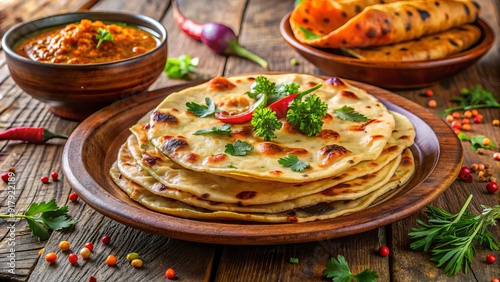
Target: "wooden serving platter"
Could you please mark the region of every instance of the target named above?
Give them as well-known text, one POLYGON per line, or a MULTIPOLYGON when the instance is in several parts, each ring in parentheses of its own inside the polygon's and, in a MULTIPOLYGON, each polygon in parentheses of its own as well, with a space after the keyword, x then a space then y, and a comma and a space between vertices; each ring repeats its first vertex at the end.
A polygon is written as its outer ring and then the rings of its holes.
POLYGON ((362 232, 392 223, 422 209, 445 190, 457 177, 463 161, 463 150, 460 142, 453 131, 445 122, 430 111, 411 101, 391 92, 363 83, 347 80, 346 81, 375 95, 391 110, 401 113, 410 119, 416 128, 416 140, 411 149, 415 157, 416 169, 415 174, 405 186, 396 190, 386 199, 379 201, 363 211, 327 220, 303 223, 292 223, 274 224, 214 221, 202 221, 177 217, 159 213, 145 208, 131 199, 115 185, 109 174, 109 169, 116 159, 118 150, 130 134, 129 128, 156 106, 169 94, 195 84, 170 87, 130 97, 115 103, 95 113, 80 124, 71 135, 64 148, 62 164, 67 181, 87 204, 102 214, 131 227, 155 234, 190 241, 221 244, 254 245, 284 244, 324 240, 362 232))

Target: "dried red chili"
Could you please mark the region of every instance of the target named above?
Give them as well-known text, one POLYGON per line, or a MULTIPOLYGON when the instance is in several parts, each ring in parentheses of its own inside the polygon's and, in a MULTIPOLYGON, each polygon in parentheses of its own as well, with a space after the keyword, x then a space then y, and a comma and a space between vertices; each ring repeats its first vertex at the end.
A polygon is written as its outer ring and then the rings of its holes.
POLYGON ((57 134, 53 133, 46 129, 42 127, 18 127, 14 128, 11 128, 0 133, 0 140, 16 140, 25 141, 29 143, 36 144, 42 144, 53 138, 60 138, 67 139, 68 137, 67 135, 57 134))

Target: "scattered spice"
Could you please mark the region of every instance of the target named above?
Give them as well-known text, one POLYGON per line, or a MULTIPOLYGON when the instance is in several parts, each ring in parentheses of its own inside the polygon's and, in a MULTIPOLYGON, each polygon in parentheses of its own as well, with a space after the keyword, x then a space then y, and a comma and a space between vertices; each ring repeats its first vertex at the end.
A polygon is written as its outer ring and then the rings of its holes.
POLYGON ((40 257, 43 253, 45 249, 46 248, 43 248, 38 251, 38 256, 40 257))
POLYGON ((53 181, 57 181, 58 180, 58 176, 59 176, 57 172, 56 173, 55 171, 50 174, 50 175, 53 181))
POLYGON ((496 259, 496 257, 492 254, 487 254, 486 259, 487 263, 491 264, 495 263, 496 259))
POLYGON ((492 125, 495 126, 499 126, 500 124, 500 120, 499 119, 496 119, 492 120, 492 125))
POLYGON ((432 97, 434 94, 432 90, 431 89, 427 89, 424 91, 424 95, 427 97, 432 97))
POLYGON ((385 257, 389 256, 390 252, 389 248, 386 246, 381 246, 378 250, 378 254, 383 257, 385 257))
POLYGON ((88 249, 90 249, 88 250, 92 252, 94 248, 94 246, 92 242, 88 242, 83 246, 88 249))
POLYGON ((292 58, 290 61, 291 65, 295 65, 294 66, 299 64, 298 60, 296 58, 292 58))
POLYGON ((46 184, 50 181, 49 180, 48 176, 42 176, 40 179, 42 183, 46 184))
POLYGON ((175 270, 172 268, 168 268, 165 273, 165 276, 166 278, 171 280, 175 278, 176 276, 175 270))
POLYGON ((9 180, 11 175, 9 172, 5 172, 1 174, 1 179, 6 183, 8 183, 9 180))
POLYGON ((500 152, 495 152, 493 155, 493 159, 496 161, 500 161, 500 152))
POLYGON ((142 260, 138 258, 139 259, 135 259, 131 261, 131 265, 136 268, 138 268, 142 267, 143 263, 143 261, 142 260))
POLYGON ((459 177, 460 179, 465 181, 472 184, 473 180, 471 173, 470 168, 466 166, 463 166, 460 171, 459 173, 459 177))
POLYGON ((117 262, 117 258, 113 255, 109 255, 106 260, 107 261, 105 261, 108 266, 115 266, 117 262))
POLYGON ((127 261, 131 262, 132 260, 140 258, 139 254, 134 252, 127 254, 126 259, 127 261))
POLYGON ((79 201, 78 200, 79 197, 77 193, 73 192, 69 194, 68 199, 73 202, 79 201))
POLYGON ((491 181, 487 183, 486 188, 488 192, 492 194, 497 192, 498 190, 498 184, 495 182, 491 181))
POLYGON ((59 246, 59 249, 63 251, 66 251, 70 249, 70 243, 67 241, 61 241, 58 246, 59 246))
POLYGON ((79 255, 80 253, 80 255, 83 259, 87 259, 90 256, 91 252, 88 248, 85 247, 81 249, 79 255))
POLYGON ((428 106, 431 108, 436 108, 437 106, 437 101, 435 100, 431 100, 428 102, 428 106))
POLYGON ((18 127, 14 128, 11 128, 0 133, 0 140, 14 140, 25 141, 29 143, 36 144, 42 144, 53 138, 60 138, 67 139, 68 137, 67 135, 57 134, 53 133, 46 129, 42 127, 18 127))
POLYGON ((111 239, 109 235, 105 235, 101 238, 101 242, 106 245, 108 245, 110 243, 111 239))
POLYGON ((68 260, 71 265, 73 265, 77 264, 78 260, 78 256, 76 254, 72 253, 70 255, 69 253, 68 260))
POLYGON ((57 259, 57 254, 53 252, 49 252, 51 253, 47 253, 45 257, 45 261, 51 264, 52 263, 54 263, 57 259))

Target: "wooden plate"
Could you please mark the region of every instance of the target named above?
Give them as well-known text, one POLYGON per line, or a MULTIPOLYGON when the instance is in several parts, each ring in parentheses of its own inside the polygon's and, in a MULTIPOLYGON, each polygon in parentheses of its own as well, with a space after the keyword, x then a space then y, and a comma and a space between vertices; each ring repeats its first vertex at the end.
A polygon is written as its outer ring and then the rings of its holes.
POLYGON ((454 75, 462 71, 477 61, 493 46, 494 40, 494 32, 483 20, 479 19, 474 23, 481 31, 481 37, 475 45, 468 49, 443 59, 428 60, 424 61, 404 62, 393 61, 392 62, 363 60, 341 55, 341 51, 316 48, 300 42, 296 39, 293 33, 289 22, 290 12, 282 20, 280 24, 280 33, 289 46, 314 65, 323 71, 328 74, 363 82, 385 88, 396 89, 402 89, 417 88, 431 85, 454 75))
POLYGON ((356 86, 365 89, 379 98, 387 107, 408 117, 414 125, 417 132, 412 151, 415 155, 416 169, 415 174, 407 185, 400 189, 387 200, 356 213, 328 220, 302 223, 266 224, 260 223, 210 222, 174 217, 150 210, 133 201, 115 185, 109 174, 109 169, 117 157, 118 150, 130 134, 128 129, 149 111, 157 106, 168 94, 181 89, 186 86, 170 87, 121 100, 95 113, 80 124, 71 135, 66 144, 63 153, 63 168, 67 181, 87 204, 106 216, 127 225, 151 233, 191 241, 222 244, 239 244, 256 245, 293 243, 323 240, 363 232, 398 220, 420 210, 438 196, 456 179, 463 161, 463 150, 460 142, 450 127, 441 119, 428 110, 394 93, 369 85, 352 81, 347 81, 356 86))

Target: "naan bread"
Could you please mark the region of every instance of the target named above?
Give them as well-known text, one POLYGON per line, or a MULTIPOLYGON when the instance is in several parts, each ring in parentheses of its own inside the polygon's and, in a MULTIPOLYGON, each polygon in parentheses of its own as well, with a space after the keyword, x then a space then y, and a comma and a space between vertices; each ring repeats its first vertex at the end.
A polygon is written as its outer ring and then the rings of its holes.
POLYGON ((387 183, 373 192, 355 200, 340 201, 336 201, 328 203, 322 203, 306 208, 298 208, 278 213, 246 213, 230 211, 213 211, 201 208, 191 205, 169 198, 156 195, 152 193, 137 183, 123 176, 119 170, 116 161, 110 169, 110 174, 117 186, 129 195, 134 200, 146 207, 159 212, 176 216, 195 219, 211 220, 233 220, 274 223, 297 222, 304 222, 328 219, 355 212, 366 208, 378 198, 387 193, 394 188, 403 186, 411 177, 414 171, 414 164, 410 149, 406 149, 405 153, 407 157, 403 157, 398 168, 395 173, 387 183))
POLYGON ((356 48, 350 49, 343 49, 349 54, 362 60, 377 61, 419 61, 445 58, 450 55, 455 54, 467 49, 475 44, 481 36, 481 30, 477 27, 471 24, 466 25, 440 33, 426 36, 421 38, 401 43, 378 47, 363 49, 356 48))
POLYGON ((397 43, 419 38, 423 36, 444 31, 474 22, 478 18, 479 7, 475 2, 462 0, 440 0, 432 1, 427 0, 423 1, 402 1, 386 4, 379 4, 366 7, 363 11, 352 18, 343 25, 333 30, 324 30, 322 34, 309 31, 304 32, 299 19, 293 19, 290 23, 295 36, 300 42, 317 47, 327 48, 358 47, 356 48, 379 46, 397 43))
POLYGON ((148 138, 157 149, 177 164, 194 171, 203 172, 239 179, 251 179, 262 181, 273 181, 295 183, 309 182, 336 176, 362 161, 374 160, 380 155, 391 135, 395 125, 394 117, 380 101, 365 91, 337 79, 337 84, 331 84, 319 77, 300 74, 285 74, 281 75, 265 75, 269 80, 278 84, 284 82, 295 82, 301 85, 301 91, 320 83, 324 85, 313 93, 329 106, 321 132, 318 136, 307 136, 297 131, 283 118, 284 126, 275 132, 277 138, 267 142, 256 136, 250 123, 231 125, 232 135, 218 135, 212 134, 194 135, 196 131, 220 126, 224 124, 212 116, 201 118, 187 111, 186 102, 204 104, 207 97, 214 101, 218 108, 225 111, 237 110, 242 112, 255 101, 244 93, 249 90, 256 76, 244 76, 224 78, 214 78, 210 82, 169 95, 152 113, 148 126, 148 138), (347 105, 367 117, 369 122, 355 122, 339 119, 333 115, 333 111, 347 105), (301 160, 309 163, 310 167, 302 172, 295 172, 280 165, 277 160, 292 153, 301 160), (225 145, 232 144, 237 140, 244 140, 256 148, 245 156, 234 156, 224 153, 225 145))

